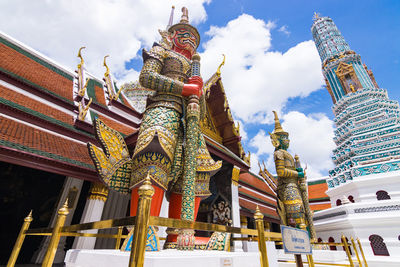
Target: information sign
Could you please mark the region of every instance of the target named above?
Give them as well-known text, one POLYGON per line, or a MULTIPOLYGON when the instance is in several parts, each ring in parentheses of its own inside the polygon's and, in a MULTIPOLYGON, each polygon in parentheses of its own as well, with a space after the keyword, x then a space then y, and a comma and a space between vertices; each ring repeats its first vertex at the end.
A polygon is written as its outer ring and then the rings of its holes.
POLYGON ((307 231, 296 228, 281 225, 281 230, 284 250, 285 254, 312 254, 312 247, 311 247, 309 235, 307 231))

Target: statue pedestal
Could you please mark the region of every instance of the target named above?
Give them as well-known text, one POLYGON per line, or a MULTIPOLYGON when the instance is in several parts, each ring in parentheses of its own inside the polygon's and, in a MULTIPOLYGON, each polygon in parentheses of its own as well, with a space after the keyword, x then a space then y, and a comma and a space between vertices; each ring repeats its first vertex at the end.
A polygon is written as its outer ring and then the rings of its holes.
MULTIPOLYGON (((224 266, 239 267, 245 266, 248 267, 260 267, 260 257, 258 252, 236 252, 214 251, 204 251, 200 250, 190 251, 180 251, 171 249, 158 252, 146 252, 144 267, 156 267, 160 266, 165 267, 205 267, 220 267, 224 266)), ((116 267, 128 266, 130 253, 117 250, 72 250, 74 249, 68 251, 65 259, 65 267, 107 267, 111 266, 116 267)), ((275 250, 270 249, 268 252, 270 260, 269 265, 271 267, 277 267, 278 265, 277 261, 273 262, 272 258, 277 259, 275 250)))

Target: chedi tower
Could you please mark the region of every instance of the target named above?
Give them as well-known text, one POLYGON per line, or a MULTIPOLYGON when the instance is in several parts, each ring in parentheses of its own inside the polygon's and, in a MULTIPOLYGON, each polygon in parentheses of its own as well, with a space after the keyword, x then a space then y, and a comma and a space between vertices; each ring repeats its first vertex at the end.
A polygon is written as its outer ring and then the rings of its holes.
POLYGON ((359 237, 372 267, 374 261, 387 262, 388 265, 376 265, 380 266, 393 266, 388 263, 399 260, 400 249, 400 122, 400 111, 398 102, 389 99, 386 90, 379 88, 371 71, 362 63, 360 55, 352 51, 331 18, 315 16, 311 31, 322 62, 322 68, 326 83, 327 89, 332 98, 336 127, 334 140, 337 146, 333 152, 333 160, 336 166, 329 174, 327 181, 328 187, 327 193, 331 199, 332 208, 318 212, 314 216, 314 221, 318 237, 326 241, 339 242, 342 232, 349 240, 351 236, 359 237), (389 257, 373 257, 375 256, 391 256, 389 257))

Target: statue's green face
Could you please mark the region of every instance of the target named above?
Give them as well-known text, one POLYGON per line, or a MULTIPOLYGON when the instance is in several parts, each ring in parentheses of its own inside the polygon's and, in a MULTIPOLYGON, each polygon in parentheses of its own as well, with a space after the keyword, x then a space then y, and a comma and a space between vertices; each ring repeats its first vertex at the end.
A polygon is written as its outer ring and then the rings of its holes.
POLYGON ((286 150, 287 150, 289 146, 290 141, 287 135, 281 135, 279 136, 280 148, 286 150))

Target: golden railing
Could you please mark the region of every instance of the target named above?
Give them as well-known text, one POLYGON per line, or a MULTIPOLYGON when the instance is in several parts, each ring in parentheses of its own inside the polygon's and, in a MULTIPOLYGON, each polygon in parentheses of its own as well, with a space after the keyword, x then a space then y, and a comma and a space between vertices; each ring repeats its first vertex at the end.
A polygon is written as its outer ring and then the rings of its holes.
MULTIPOLYGON (((311 244, 315 245, 336 246, 342 246, 346 254, 349 264, 332 263, 320 262, 314 262, 314 264, 325 265, 337 266, 354 267, 354 263, 350 250, 350 246, 352 246, 355 252, 357 260, 358 265, 356 266, 361 267, 363 266, 368 267, 368 263, 367 263, 363 249, 360 241, 358 237, 357 239, 357 243, 355 242, 353 237, 351 237, 351 243, 349 243, 344 235, 342 235, 341 239, 342 243, 326 242, 311 242, 311 244), (361 261, 360 255, 361 253, 362 259, 361 261), (358 249, 360 250, 360 254, 359 255, 358 249)), ((277 260, 280 262, 289 262, 293 263, 296 261, 284 260, 277 260)), ((282 244, 282 242, 276 242, 277 245, 282 244)))
MULTIPOLYGON (((137 211, 137 216, 79 224, 68 226, 64 226, 65 220, 68 213, 67 200, 63 206, 58 212, 57 219, 54 228, 48 228, 28 229, 33 219, 32 212, 25 218, 6 267, 14 267, 24 240, 27 235, 38 236, 51 236, 49 245, 46 252, 42 265, 44 267, 48 267, 52 266, 61 236, 112 238, 116 239, 115 249, 119 249, 121 244, 121 240, 128 236, 121 233, 124 226, 135 226, 133 234, 132 247, 130 254, 129 267, 143 267, 148 225, 163 226, 178 229, 189 229, 216 232, 215 231, 235 234, 248 235, 252 237, 236 237, 231 239, 236 241, 240 240, 257 241, 260 254, 260 261, 261 267, 268 267, 268 261, 266 244, 266 240, 278 242, 282 243, 282 237, 281 233, 269 232, 264 230, 263 214, 259 211, 258 206, 254 217, 257 229, 250 229, 207 223, 150 216, 151 201, 154 190, 151 185, 150 181, 146 181, 139 189, 139 201, 137 211), (108 228, 118 228, 117 234, 83 233, 78 231, 97 229, 105 229, 108 228)), ((349 245, 344 237, 342 237, 342 243, 316 243, 314 244, 344 246, 350 264, 343 265, 328 263, 314 262, 311 254, 307 256, 307 264, 311 267, 317 264, 354 267, 349 249, 349 245)), ((353 238, 351 238, 351 243, 356 253, 359 266, 362 266, 353 238)), ((364 266, 368 267, 360 242, 357 238, 358 243, 364 262, 364 266)))

